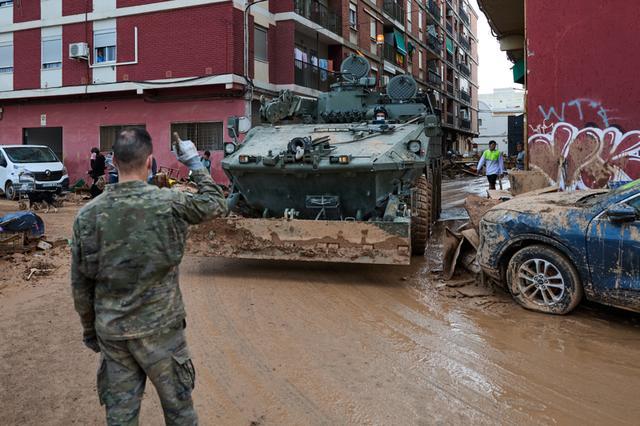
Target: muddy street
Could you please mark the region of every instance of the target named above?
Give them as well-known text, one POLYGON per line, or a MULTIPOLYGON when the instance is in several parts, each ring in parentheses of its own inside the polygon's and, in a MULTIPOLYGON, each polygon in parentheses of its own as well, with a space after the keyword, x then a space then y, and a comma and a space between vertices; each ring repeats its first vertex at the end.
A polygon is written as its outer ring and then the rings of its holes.
MULTIPOLYGON (((410 267, 252 261, 188 257, 181 268, 181 285, 187 309, 188 337, 198 376, 194 397, 202 424, 541 424, 633 424, 640 416, 636 395, 640 392, 640 315, 584 304, 568 317, 552 317, 525 311, 500 290, 472 298, 444 289, 432 260, 416 259, 410 267)), ((105 424, 95 389, 95 372, 99 357, 82 346, 80 325, 71 301, 66 248, 0 261, 0 401, 0 424, 105 424), (24 273, 37 261, 46 261, 59 267, 49 275, 26 280, 24 273)), ((43 215, 52 238, 68 237, 76 205, 43 215)), ((140 424, 162 424, 161 410, 152 386, 148 385, 140 424)), ((3 202, 0 208, 4 212, 12 206, 3 202)))

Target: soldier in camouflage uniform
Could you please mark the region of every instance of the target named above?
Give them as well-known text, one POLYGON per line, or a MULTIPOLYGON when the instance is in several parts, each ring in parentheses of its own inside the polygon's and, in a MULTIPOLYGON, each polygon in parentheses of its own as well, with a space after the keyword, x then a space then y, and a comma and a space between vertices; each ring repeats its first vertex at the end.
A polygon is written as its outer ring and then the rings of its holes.
POLYGON ((145 183, 151 164, 152 143, 149 135, 143 128, 122 131, 114 146, 114 157, 120 173, 120 183, 109 186, 104 193, 82 208, 75 219, 73 230, 71 281, 74 301, 84 330, 84 344, 96 352, 102 352, 98 374, 98 391, 101 404, 106 406, 108 425, 136 425, 147 376, 151 380, 160 398, 167 425, 196 425, 197 419, 191 396, 195 375, 184 335, 185 311, 178 282, 178 267, 183 256, 188 226, 228 212, 222 190, 215 184, 201 162, 192 141, 180 141, 178 159, 192 170, 192 177, 198 187, 198 194, 161 189, 145 183))

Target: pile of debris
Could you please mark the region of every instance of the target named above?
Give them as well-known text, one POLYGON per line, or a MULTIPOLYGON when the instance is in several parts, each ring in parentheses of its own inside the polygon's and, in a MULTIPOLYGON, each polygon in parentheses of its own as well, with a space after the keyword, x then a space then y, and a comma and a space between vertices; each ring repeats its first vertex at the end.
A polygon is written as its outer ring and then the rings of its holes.
POLYGON ((30 211, 21 211, 0 217, 0 256, 6 257, 16 253, 24 253, 39 250, 49 250, 53 248, 68 245, 67 240, 47 241, 45 235, 45 228, 43 220, 37 215, 30 211))
POLYGON ((481 220, 485 213, 498 204, 516 197, 523 197, 558 191, 558 186, 548 186, 548 179, 540 177, 540 173, 528 171, 517 171, 509 174, 511 191, 501 190, 488 190, 486 198, 476 195, 469 195, 465 200, 464 207, 468 214, 469 221, 452 229, 445 227, 443 241, 443 278, 449 287, 449 280, 455 288, 460 281, 465 285, 468 281, 485 285, 479 264, 476 259, 480 240, 479 229, 481 220))

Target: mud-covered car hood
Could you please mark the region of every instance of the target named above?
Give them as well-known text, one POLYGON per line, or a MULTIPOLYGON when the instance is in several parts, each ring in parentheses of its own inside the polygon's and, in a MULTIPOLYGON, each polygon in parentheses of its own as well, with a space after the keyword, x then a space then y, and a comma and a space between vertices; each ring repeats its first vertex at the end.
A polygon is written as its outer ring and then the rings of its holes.
POLYGON ((518 197, 500 204, 492 208, 489 212, 498 211, 509 211, 521 213, 536 214, 550 213, 555 210, 559 212, 565 210, 580 208, 581 209, 587 206, 579 203, 580 200, 587 199, 590 195, 602 193, 602 190, 590 190, 588 191, 560 192, 537 195, 532 196, 518 197))

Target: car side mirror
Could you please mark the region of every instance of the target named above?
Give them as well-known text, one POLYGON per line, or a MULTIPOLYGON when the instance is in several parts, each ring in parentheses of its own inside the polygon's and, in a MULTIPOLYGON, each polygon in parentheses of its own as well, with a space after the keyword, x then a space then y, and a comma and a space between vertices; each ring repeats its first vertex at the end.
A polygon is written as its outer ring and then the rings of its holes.
POLYGON ((624 203, 621 203, 610 206, 606 211, 607 216, 611 222, 616 223, 625 223, 635 221, 637 218, 637 213, 635 209, 631 206, 624 203))

